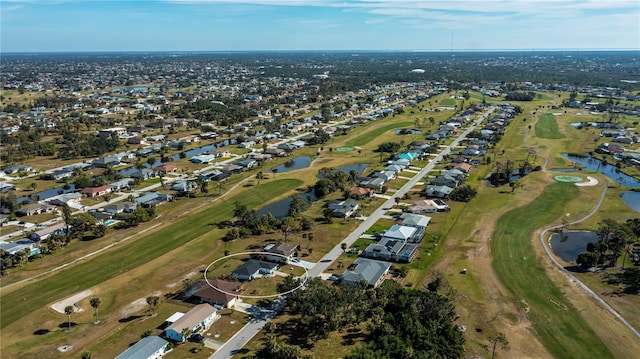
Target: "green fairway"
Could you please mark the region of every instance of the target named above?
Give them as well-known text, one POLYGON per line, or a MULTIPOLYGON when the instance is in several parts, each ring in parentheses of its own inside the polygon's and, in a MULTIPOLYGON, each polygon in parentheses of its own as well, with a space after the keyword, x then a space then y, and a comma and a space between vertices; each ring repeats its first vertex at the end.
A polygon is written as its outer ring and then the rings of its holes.
POLYGON ((579 191, 575 185, 566 183, 556 183, 546 187, 543 193, 528 205, 508 212, 497 221, 491 244, 491 250, 494 257, 492 264, 498 276, 513 296, 512 301, 520 304, 532 323, 535 331, 549 351, 557 358, 612 358, 613 355, 557 287, 553 284, 540 264, 536 261, 531 239, 535 230, 550 224, 561 215, 567 203, 578 196, 579 191))
POLYGON ((560 139, 565 137, 558 130, 557 120, 553 114, 547 113, 539 116, 539 119, 535 125, 535 132, 537 137, 544 139, 560 139))
POLYGON ((368 131, 347 141, 344 145, 353 147, 356 146, 362 146, 367 144, 384 133, 392 130, 403 127, 412 125, 416 122, 410 121, 405 121, 401 122, 395 122, 371 131, 368 131))
POLYGON ((295 179, 283 179, 272 181, 245 190, 240 194, 226 201, 221 201, 203 211, 195 213, 164 228, 161 232, 148 235, 77 265, 57 272, 45 281, 34 282, 1 297, 2 307, 0 313, 2 320, 0 327, 4 328, 27 314, 52 302, 69 296, 122 274, 187 243, 211 230, 211 224, 231 218, 235 199, 251 208, 267 203, 274 198, 301 185, 303 181, 295 179))

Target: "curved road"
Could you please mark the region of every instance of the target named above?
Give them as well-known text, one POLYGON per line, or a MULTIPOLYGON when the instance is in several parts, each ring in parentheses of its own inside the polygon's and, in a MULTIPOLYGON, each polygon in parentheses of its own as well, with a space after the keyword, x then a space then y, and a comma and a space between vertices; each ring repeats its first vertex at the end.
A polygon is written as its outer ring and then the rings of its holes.
MULTIPOLYGON (((640 339, 640 332, 627 321, 612 307, 594 291, 581 281, 561 264, 556 259, 545 242, 545 236, 548 231, 560 228, 564 225, 555 225, 542 230, 539 236, 539 240, 547 255, 556 266, 572 281, 578 284, 583 290, 597 301, 615 317, 623 323, 634 335, 640 339)), ((600 207, 605 197, 607 190, 607 184, 604 182, 604 188, 600 197, 594 209, 584 217, 575 221, 567 223, 571 225, 580 223, 588 219, 594 215, 600 207)))
MULTIPOLYGON (((390 198, 379 207, 352 232, 342 241, 338 244, 308 271, 307 275, 311 277, 319 276, 323 272, 342 254, 341 244, 345 242, 349 248, 355 241, 379 219, 383 216, 385 212, 395 204, 394 197, 402 196, 412 188, 447 155, 480 124, 496 109, 492 107, 461 134, 426 166, 416 174, 390 198)), ((267 310, 268 313, 259 317, 255 317, 251 322, 247 324, 210 356, 209 359, 214 359, 229 358, 237 353, 263 328, 267 321, 273 318, 276 314, 278 310, 272 311, 267 310)))

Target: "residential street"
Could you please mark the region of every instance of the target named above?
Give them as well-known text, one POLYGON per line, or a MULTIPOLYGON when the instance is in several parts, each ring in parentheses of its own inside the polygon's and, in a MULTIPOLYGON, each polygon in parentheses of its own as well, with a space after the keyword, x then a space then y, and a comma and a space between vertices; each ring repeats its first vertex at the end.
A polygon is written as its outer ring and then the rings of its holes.
MULTIPOLYGON (((342 254, 341 243, 345 243, 350 246, 367 230, 391 208, 395 205, 394 197, 390 197, 341 242, 338 244, 308 271, 308 275, 311 277, 319 276, 342 254)), ((210 359, 218 359, 231 357, 256 335, 264 326, 266 322, 274 317, 274 313, 270 312, 268 314, 255 319, 246 325, 231 339, 210 356, 210 359)), ((395 197, 399 196, 401 197, 412 188, 448 154, 463 140, 496 109, 492 106, 486 113, 463 132, 449 145, 444 148, 428 165, 423 168, 415 175, 402 187, 394 194, 395 197)))

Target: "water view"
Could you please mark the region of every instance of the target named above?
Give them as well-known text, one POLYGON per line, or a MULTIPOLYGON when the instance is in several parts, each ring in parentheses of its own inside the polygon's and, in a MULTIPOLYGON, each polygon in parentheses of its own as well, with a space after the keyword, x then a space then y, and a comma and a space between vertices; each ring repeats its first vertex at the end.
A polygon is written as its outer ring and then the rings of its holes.
MULTIPOLYGON (((275 217, 279 219, 289 216, 289 206, 292 200, 292 197, 288 197, 284 199, 273 203, 266 206, 262 208, 257 211, 257 215, 260 216, 266 215, 267 213, 271 213, 275 217)), ((303 200, 309 204, 317 200, 317 199, 313 190, 308 192, 299 194, 303 200)))
MULTIPOLYGON (((619 171, 614 165, 603 163, 602 161, 590 156, 584 157, 578 157, 564 153, 562 157, 584 166, 583 170, 591 170, 599 172, 607 176, 617 184, 630 187, 640 187, 640 180, 619 171)), ((577 171, 579 169, 562 169, 563 172, 569 172, 573 170, 577 171)))
POLYGON ((621 194, 621 199, 626 203, 628 207, 634 211, 639 212, 640 212, 640 192, 632 191, 626 191, 621 194))
POLYGON ((553 234, 550 239, 550 244, 553 252, 563 260, 568 262, 575 261, 578 255, 586 250, 589 243, 596 243, 599 238, 595 232, 587 231, 569 231, 571 232, 557 233, 553 234))
POLYGON ((309 167, 309 166, 313 158, 306 156, 300 156, 292 159, 278 166, 271 169, 272 172, 282 173, 291 171, 304 168, 309 167))
MULTIPOLYGON (((348 174, 352 171, 356 171, 357 175, 361 175, 363 172, 369 165, 364 163, 359 163, 361 164, 354 164, 342 166, 332 170, 332 172, 340 172, 338 171, 344 172, 348 174)), ((322 178, 322 174, 318 174, 316 178, 322 178)))

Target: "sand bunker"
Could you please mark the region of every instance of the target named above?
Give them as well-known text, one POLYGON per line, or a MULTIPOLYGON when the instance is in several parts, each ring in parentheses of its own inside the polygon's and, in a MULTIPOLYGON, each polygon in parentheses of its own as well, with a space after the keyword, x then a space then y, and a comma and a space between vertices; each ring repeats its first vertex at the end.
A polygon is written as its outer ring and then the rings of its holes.
POLYGON ((83 311, 76 303, 88 297, 92 294, 92 290, 86 290, 72 296, 55 303, 50 307, 55 311, 62 314, 65 314, 65 307, 70 306, 74 306, 74 311, 76 312, 83 311))
POLYGON ((599 182, 597 179, 590 176, 587 176, 587 178, 588 182, 584 182, 576 183, 575 182, 576 186, 594 186, 598 184, 599 182))

